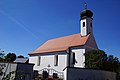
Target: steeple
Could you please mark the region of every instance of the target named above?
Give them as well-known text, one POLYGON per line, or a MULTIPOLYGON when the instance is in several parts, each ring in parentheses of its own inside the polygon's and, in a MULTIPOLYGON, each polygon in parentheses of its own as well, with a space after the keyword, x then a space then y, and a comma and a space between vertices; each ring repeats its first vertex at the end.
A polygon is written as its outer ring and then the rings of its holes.
POLYGON ((93 21, 92 17, 93 15, 92 11, 91 11, 87 9, 87 4, 85 2, 85 9, 80 13, 81 21, 80 19, 81 25, 81 34, 82 36, 86 36, 90 33, 92 33, 92 19, 93 21))

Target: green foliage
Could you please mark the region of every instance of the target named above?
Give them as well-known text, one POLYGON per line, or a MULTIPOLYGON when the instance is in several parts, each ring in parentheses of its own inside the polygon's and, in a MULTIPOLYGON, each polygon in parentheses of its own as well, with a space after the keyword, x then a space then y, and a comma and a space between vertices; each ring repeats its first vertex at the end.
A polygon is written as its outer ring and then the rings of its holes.
POLYGON ((23 55, 19 55, 18 58, 24 58, 24 56, 23 55))
POLYGON ((0 62, 3 62, 3 58, 0 57, 0 62))
POLYGON ((105 52, 100 50, 93 50, 91 51, 90 51, 86 53, 85 54, 85 67, 88 68, 95 68, 99 69, 99 62, 102 58, 106 56, 105 52))
POLYGON ((3 58, 5 54, 4 55, 4 51, 0 49, 0 62, 3 62, 4 58, 3 58))
POLYGON ((120 62, 119 62, 118 58, 113 56, 114 55, 110 55, 108 56, 103 59, 102 60, 100 63, 101 67, 100 65, 100 69, 106 70, 109 71, 118 72, 120 62))
POLYGON ((13 62, 16 58, 16 54, 14 53, 8 53, 5 57, 5 61, 9 62, 13 62))
POLYGON ((111 71, 118 72, 119 66, 119 62, 118 58, 113 56, 114 55, 108 55, 108 57, 106 53, 105 55, 105 52, 101 50, 94 50, 90 51, 86 53, 85 54, 85 67, 88 68, 97 69, 111 71))

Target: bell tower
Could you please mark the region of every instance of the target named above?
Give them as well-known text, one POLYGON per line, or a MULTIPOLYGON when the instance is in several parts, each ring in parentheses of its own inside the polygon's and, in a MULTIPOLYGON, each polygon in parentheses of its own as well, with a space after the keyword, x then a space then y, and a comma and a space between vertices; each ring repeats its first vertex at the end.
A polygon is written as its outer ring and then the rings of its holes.
POLYGON ((80 13, 81 21, 80 19, 81 27, 81 36, 86 36, 90 33, 92 33, 92 23, 93 17, 92 19, 93 14, 92 11, 88 10, 87 7, 80 13))

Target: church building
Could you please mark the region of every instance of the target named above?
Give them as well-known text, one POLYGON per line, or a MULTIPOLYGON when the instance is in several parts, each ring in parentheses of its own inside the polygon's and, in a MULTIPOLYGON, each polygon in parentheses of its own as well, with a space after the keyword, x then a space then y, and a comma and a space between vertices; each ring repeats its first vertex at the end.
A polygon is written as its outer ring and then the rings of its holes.
POLYGON ((93 33, 93 27, 92 23, 93 17, 92 19, 93 13, 93 12, 87 9, 84 9, 80 14, 81 33, 74 34, 72 35, 64 36, 59 38, 51 39, 47 41, 35 50, 29 53, 29 63, 31 63, 35 64, 34 66, 34 70, 36 70, 41 74, 45 73, 45 71, 46 69, 46 73, 54 77, 56 76, 64 78, 66 77, 65 75, 69 73, 65 73, 64 70, 67 67, 73 67, 80 68, 84 68, 85 66, 84 61, 85 63, 85 58, 84 54, 88 51, 95 49, 98 49, 93 33))

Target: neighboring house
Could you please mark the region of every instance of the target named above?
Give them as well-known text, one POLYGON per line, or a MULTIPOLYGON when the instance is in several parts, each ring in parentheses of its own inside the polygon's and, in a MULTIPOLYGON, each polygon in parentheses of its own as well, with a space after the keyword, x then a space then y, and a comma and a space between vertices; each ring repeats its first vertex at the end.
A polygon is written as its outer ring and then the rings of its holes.
POLYGON ((0 63, 0 80, 4 80, 3 78, 5 78, 5 80, 27 80, 32 80, 33 76, 33 68, 34 64, 30 64, 28 63, 28 59, 26 58, 18 58, 12 63, 0 63))
MULTIPOLYGON (((73 67, 84 68, 85 66, 84 61, 85 63, 85 57, 84 55, 87 51, 95 49, 98 49, 93 33, 92 18, 93 14, 90 10, 84 9, 80 14, 81 20, 80 18, 81 28, 81 33, 79 33, 71 35, 58 38, 52 39, 47 41, 42 45, 32 52, 29 53, 29 63, 31 63, 35 64, 34 66, 34 70, 38 70, 39 74, 43 74, 45 70, 47 71, 49 75, 54 77, 56 74, 59 77, 63 78, 64 80, 68 80, 67 75, 69 74, 66 68, 67 67, 73 67)), ((83 80, 81 79, 73 79, 76 80, 83 80)), ((75 74, 74 72, 74 75, 79 75, 77 74, 78 72, 75 74)), ((86 80, 88 80, 87 78, 86 80)))

